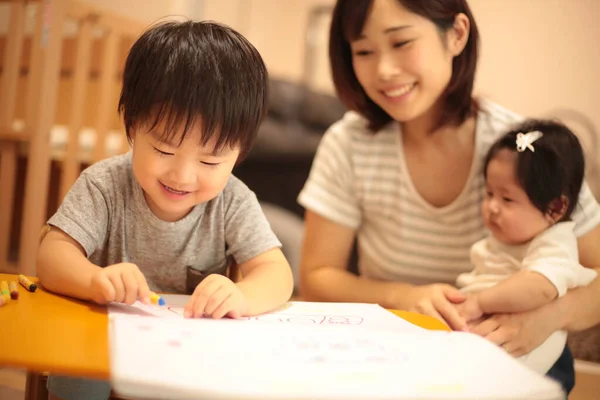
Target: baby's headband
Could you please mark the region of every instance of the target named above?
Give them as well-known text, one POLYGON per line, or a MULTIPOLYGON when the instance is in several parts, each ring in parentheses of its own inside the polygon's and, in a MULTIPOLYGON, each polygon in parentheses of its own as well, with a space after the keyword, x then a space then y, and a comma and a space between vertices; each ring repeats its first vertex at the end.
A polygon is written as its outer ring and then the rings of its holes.
POLYGON ((524 152, 527 148, 534 152, 535 152, 535 148, 531 144, 543 136, 543 133, 540 131, 532 131, 527 133, 518 133, 516 137, 516 147, 518 152, 524 152))

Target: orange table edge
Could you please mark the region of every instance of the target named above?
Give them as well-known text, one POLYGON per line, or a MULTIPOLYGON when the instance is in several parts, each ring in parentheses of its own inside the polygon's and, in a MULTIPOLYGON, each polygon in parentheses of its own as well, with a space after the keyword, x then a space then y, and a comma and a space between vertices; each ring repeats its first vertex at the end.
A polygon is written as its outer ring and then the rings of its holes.
MULTIPOLYGON (((32 294, 19 284, 19 298, 0 307, 0 366, 6 366, 26 369, 32 372, 42 372, 105 379, 109 379, 110 374, 108 340, 108 316, 106 307, 97 305, 50 293, 38 285, 38 289, 32 294)), ((396 310, 389 310, 409 322, 430 330, 449 330, 444 324, 436 319, 419 314, 396 310)), ((0 280, 17 281, 17 275, 0 274, 0 280)), ((33 282, 38 283, 38 278, 30 278, 33 282)))

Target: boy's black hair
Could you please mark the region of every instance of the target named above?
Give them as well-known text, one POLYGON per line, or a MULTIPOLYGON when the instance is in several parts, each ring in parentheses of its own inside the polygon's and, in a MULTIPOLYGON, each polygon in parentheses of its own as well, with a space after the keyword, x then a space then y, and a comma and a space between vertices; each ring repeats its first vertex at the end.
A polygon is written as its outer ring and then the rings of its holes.
POLYGON ((250 149, 267 108, 268 88, 268 74, 261 56, 251 43, 235 30, 215 22, 169 21, 157 24, 142 34, 134 44, 129 52, 123 74, 123 84, 118 108, 123 117, 128 140, 131 140, 131 128, 148 125, 148 132, 164 120, 165 130, 157 133, 160 140, 180 145, 194 122, 200 122, 202 127, 202 144, 206 145, 211 139, 216 140, 216 150, 240 145, 240 159, 244 158, 250 149), (183 127, 183 134, 176 138, 178 129, 183 127))
POLYGON ((546 215, 557 211, 556 202, 564 195, 569 201, 565 212, 560 221, 569 220, 572 213, 577 204, 584 177, 585 163, 583 149, 577 137, 568 127, 558 121, 539 119, 530 119, 518 125, 495 142, 489 150, 484 162, 484 175, 487 180, 487 168, 489 163, 501 150, 506 149, 517 153, 517 162, 515 166, 515 176, 534 206, 546 215), (539 130, 544 135, 532 143, 533 153, 528 147, 522 152, 517 152, 516 139, 518 133, 526 133, 539 130))

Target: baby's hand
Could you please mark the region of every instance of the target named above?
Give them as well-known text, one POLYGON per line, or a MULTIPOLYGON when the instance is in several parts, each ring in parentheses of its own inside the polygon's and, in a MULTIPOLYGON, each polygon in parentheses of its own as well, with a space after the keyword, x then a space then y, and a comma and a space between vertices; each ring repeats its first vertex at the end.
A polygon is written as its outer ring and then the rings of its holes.
POLYGON ((110 302, 117 302, 121 303, 132 304, 139 298, 145 303, 149 303, 150 295, 150 290, 145 278, 137 266, 131 263, 120 263, 99 269, 92 277, 90 284, 90 288, 93 301, 100 304, 106 304, 110 302))
POLYGON ((483 316, 483 312, 480 306, 477 294, 469 294, 464 302, 455 305, 455 307, 464 319, 468 322, 479 319, 483 316))
POLYGON ((196 288, 185 308, 184 314, 185 318, 194 317, 210 316, 217 319, 227 316, 234 318, 242 317, 247 309, 247 301, 245 296, 235 283, 223 275, 215 274, 211 274, 202 281, 196 288))

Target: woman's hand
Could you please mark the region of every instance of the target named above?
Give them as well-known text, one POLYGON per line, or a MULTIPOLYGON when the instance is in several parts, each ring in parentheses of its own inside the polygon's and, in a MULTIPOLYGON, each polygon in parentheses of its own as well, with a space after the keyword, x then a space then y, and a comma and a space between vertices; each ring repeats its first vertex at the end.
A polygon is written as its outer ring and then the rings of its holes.
POLYGON ((560 320, 553 311, 553 303, 547 305, 534 310, 519 313, 503 314, 495 314, 480 322, 469 324, 469 330, 483 337, 504 348, 507 352, 516 357, 527 354, 540 345, 554 332, 561 329, 560 320))
POLYGON ((467 330, 467 324, 466 322, 454 305, 464 302, 467 297, 457 289, 452 286, 445 284, 434 284, 430 285, 416 286, 409 289, 410 293, 408 294, 411 299, 411 305, 408 310, 431 316, 436 318, 447 324, 452 330, 467 330))

